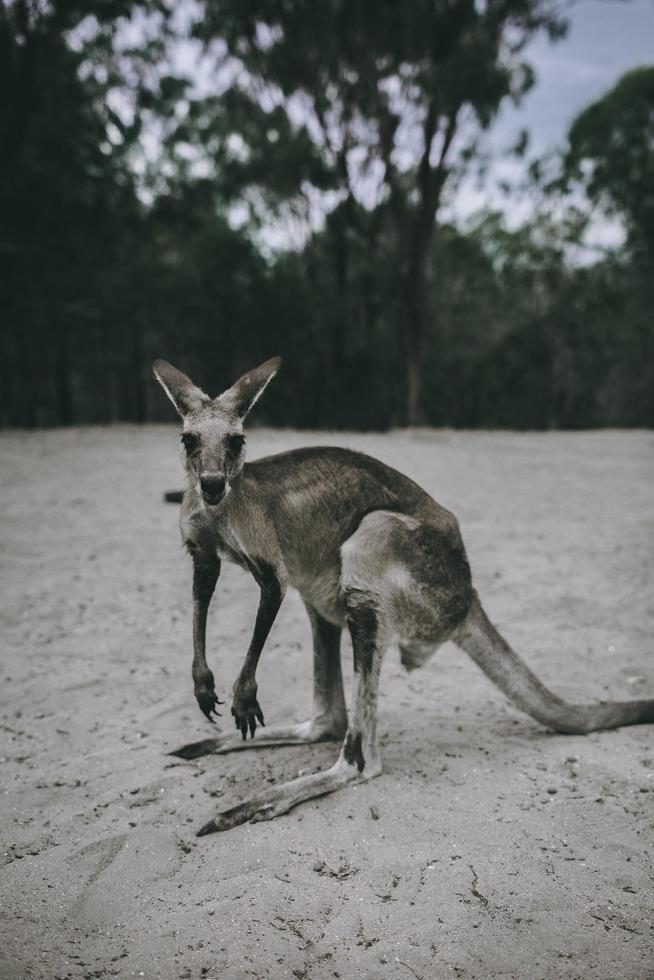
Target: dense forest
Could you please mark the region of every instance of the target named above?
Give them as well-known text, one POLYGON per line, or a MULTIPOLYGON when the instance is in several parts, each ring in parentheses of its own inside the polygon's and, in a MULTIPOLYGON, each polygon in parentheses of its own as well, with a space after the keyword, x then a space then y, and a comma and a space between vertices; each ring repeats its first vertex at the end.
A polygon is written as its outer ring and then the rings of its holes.
POLYGON ((162 0, 0 0, 0 315, 2 323, 0 425, 24 427, 170 419, 172 413, 151 380, 150 363, 159 355, 171 360, 214 394, 257 361, 281 353, 288 378, 262 404, 258 418, 279 425, 376 429, 405 424, 531 428, 653 425, 654 406, 654 66, 637 68, 574 120, 557 156, 524 168, 535 204, 528 224, 510 230, 500 212, 483 212, 459 227, 442 220, 443 209, 462 177, 481 166, 480 140, 505 100, 519 101, 535 82, 527 43, 539 33, 565 45, 565 24, 551 0, 506 0, 481 5, 471 0, 324 0, 206 0, 175 4, 162 0), (588 222, 599 213, 618 218, 626 229, 623 246, 589 256, 584 244, 588 222))

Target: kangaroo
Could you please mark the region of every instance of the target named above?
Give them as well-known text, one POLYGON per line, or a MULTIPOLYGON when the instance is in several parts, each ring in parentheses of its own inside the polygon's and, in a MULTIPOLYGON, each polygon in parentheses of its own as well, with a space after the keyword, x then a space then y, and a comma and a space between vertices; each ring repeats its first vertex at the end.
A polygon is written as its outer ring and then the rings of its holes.
POLYGON ((576 734, 654 721, 654 699, 584 705, 569 704, 547 689, 488 620, 474 587, 457 519, 409 478, 369 456, 341 448, 302 448, 246 463, 243 421, 281 366, 278 356, 248 372, 216 398, 209 397, 181 372, 162 359, 155 361, 152 371, 184 421, 181 439, 188 484, 180 511, 180 533, 193 562, 193 681, 197 704, 211 723, 220 704, 205 653, 207 613, 224 559, 250 571, 260 588, 260 599, 252 638, 233 691, 232 713, 236 730, 180 747, 173 755, 186 759, 257 746, 343 740, 338 759, 331 768, 275 786, 215 816, 197 831, 199 836, 282 815, 300 802, 379 775, 382 769, 377 737, 377 703, 380 666, 387 647, 396 644, 406 669, 420 668, 445 641, 454 640, 519 709, 554 731, 576 734), (307 609, 313 637, 313 711, 310 721, 266 728, 257 695, 256 668, 264 645, 289 585, 298 589, 307 609), (356 685, 349 721, 344 698, 340 658, 340 635, 345 625, 351 634, 356 685))

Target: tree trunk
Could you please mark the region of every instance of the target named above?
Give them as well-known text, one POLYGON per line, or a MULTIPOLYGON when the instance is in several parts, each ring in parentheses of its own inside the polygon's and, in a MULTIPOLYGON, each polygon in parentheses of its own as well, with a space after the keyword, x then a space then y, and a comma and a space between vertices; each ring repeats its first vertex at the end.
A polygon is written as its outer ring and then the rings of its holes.
POLYGON ((332 376, 334 380, 333 395, 328 393, 332 405, 320 405, 321 420, 334 416, 335 409, 336 423, 339 427, 347 420, 349 407, 347 395, 348 389, 346 343, 346 337, 348 328, 347 303, 349 272, 349 257, 347 235, 344 215, 340 212, 332 216, 330 236, 333 264, 334 290, 332 313, 330 318, 331 350, 331 360, 332 376))
POLYGON ((344 379, 346 356, 345 342, 347 327, 347 304, 348 266, 349 262, 347 236, 343 221, 339 214, 332 238, 333 244, 334 270, 336 290, 335 295, 333 330, 332 363, 341 383, 344 379))
POLYGON ((59 323, 58 335, 56 339, 55 360, 55 373, 57 416, 57 421, 60 426, 69 426, 73 424, 72 382, 70 364, 68 326, 64 316, 59 323))
POLYGON ((426 328, 429 316, 427 294, 427 258, 433 233, 433 226, 428 229, 417 229, 414 235, 409 262, 402 277, 401 288, 400 330, 401 334, 404 365, 405 397, 404 423, 409 426, 422 425, 427 421, 424 404, 424 385, 423 366, 426 328))
POLYGON ((406 380, 406 425, 411 426, 417 426, 425 424, 426 420, 423 405, 422 358, 415 347, 410 347, 406 354, 406 380))
POLYGON ((133 420, 138 423, 144 423, 146 419, 143 362, 143 342, 141 325, 136 321, 132 327, 132 336, 131 367, 133 391, 133 420))
POLYGON ((417 173, 419 200, 413 211, 400 207, 395 209, 400 220, 398 241, 406 256, 406 263, 401 280, 401 296, 406 312, 404 347, 405 359, 405 422, 409 425, 425 424, 426 418, 423 393, 423 361, 426 329, 429 313, 427 285, 427 267, 442 190, 447 176, 446 160, 449 148, 456 132, 459 107, 448 114, 443 130, 438 164, 432 165, 430 161, 434 138, 439 128, 439 117, 435 98, 428 107, 424 122, 423 150, 417 173))
POLYGON ((423 357, 424 323, 424 311, 419 300, 414 296, 409 296, 412 286, 408 281, 404 284, 403 293, 401 334, 402 338, 405 393, 404 424, 411 426, 424 424, 422 363, 423 357))

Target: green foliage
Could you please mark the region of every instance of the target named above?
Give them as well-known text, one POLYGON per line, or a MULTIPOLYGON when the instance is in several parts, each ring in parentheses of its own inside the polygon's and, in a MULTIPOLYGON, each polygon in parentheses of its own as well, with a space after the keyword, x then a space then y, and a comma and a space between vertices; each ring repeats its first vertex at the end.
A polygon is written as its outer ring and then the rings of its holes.
POLYGON ((636 69, 625 74, 611 90, 581 113, 572 124, 568 137, 569 145, 564 161, 564 176, 567 181, 576 180, 580 182, 591 199, 624 217, 632 236, 647 249, 654 263, 654 65, 636 69))

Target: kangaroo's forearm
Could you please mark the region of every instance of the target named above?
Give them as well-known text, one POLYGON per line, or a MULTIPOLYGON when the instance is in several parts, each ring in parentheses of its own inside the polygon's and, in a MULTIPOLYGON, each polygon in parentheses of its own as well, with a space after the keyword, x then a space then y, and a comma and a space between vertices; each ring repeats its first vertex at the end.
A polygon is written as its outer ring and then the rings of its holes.
POLYGON ((262 562, 258 562, 251 569, 261 589, 259 605, 253 635, 242 668, 234 685, 234 700, 232 711, 237 726, 245 740, 248 729, 253 736, 256 726, 256 720, 263 724, 264 718, 256 697, 257 687, 255 676, 258 663, 262 650, 283 600, 285 592, 285 581, 272 567, 262 562))
POLYGON ((192 676, 195 684, 201 679, 202 675, 208 668, 206 657, 206 626, 209 604, 210 600, 199 600, 194 597, 193 604, 193 647, 192 676))
POLYGON ((192 551, 193 563, 193 650, 192 673, 195 695, 201 709, 207 718, 212 721, 211 712, 218 714, 216 709, 219 702, 215 692, 215 684, 213 674, 207 665, 206 656, 206 627, 208 610, 220 572, 220 561, 213 555, 192 551))
POLYGON ((262 588, 260 598, 254 630, 251 640, 239 678, 254 677, 260 656, 283 599, 283 592, 278 582, 271 588, 262 588))
POLYGON ((256 580, 261 590, 259 604, 253 633, 243 666, 239 677, 254 676, 261 652, 274 622, 284 597, 286 589, 286 583, 284 573, 261 559, 256 560, 246 559, 248 569, 256 580))
POLYGON ((207 668, 206 657, 206 626, 209 607, 220 572, 220 561, 216 558, 205 556, 199 557, 194 555, 193 564, 193 665, 192 669, 194 681, 207 668))

